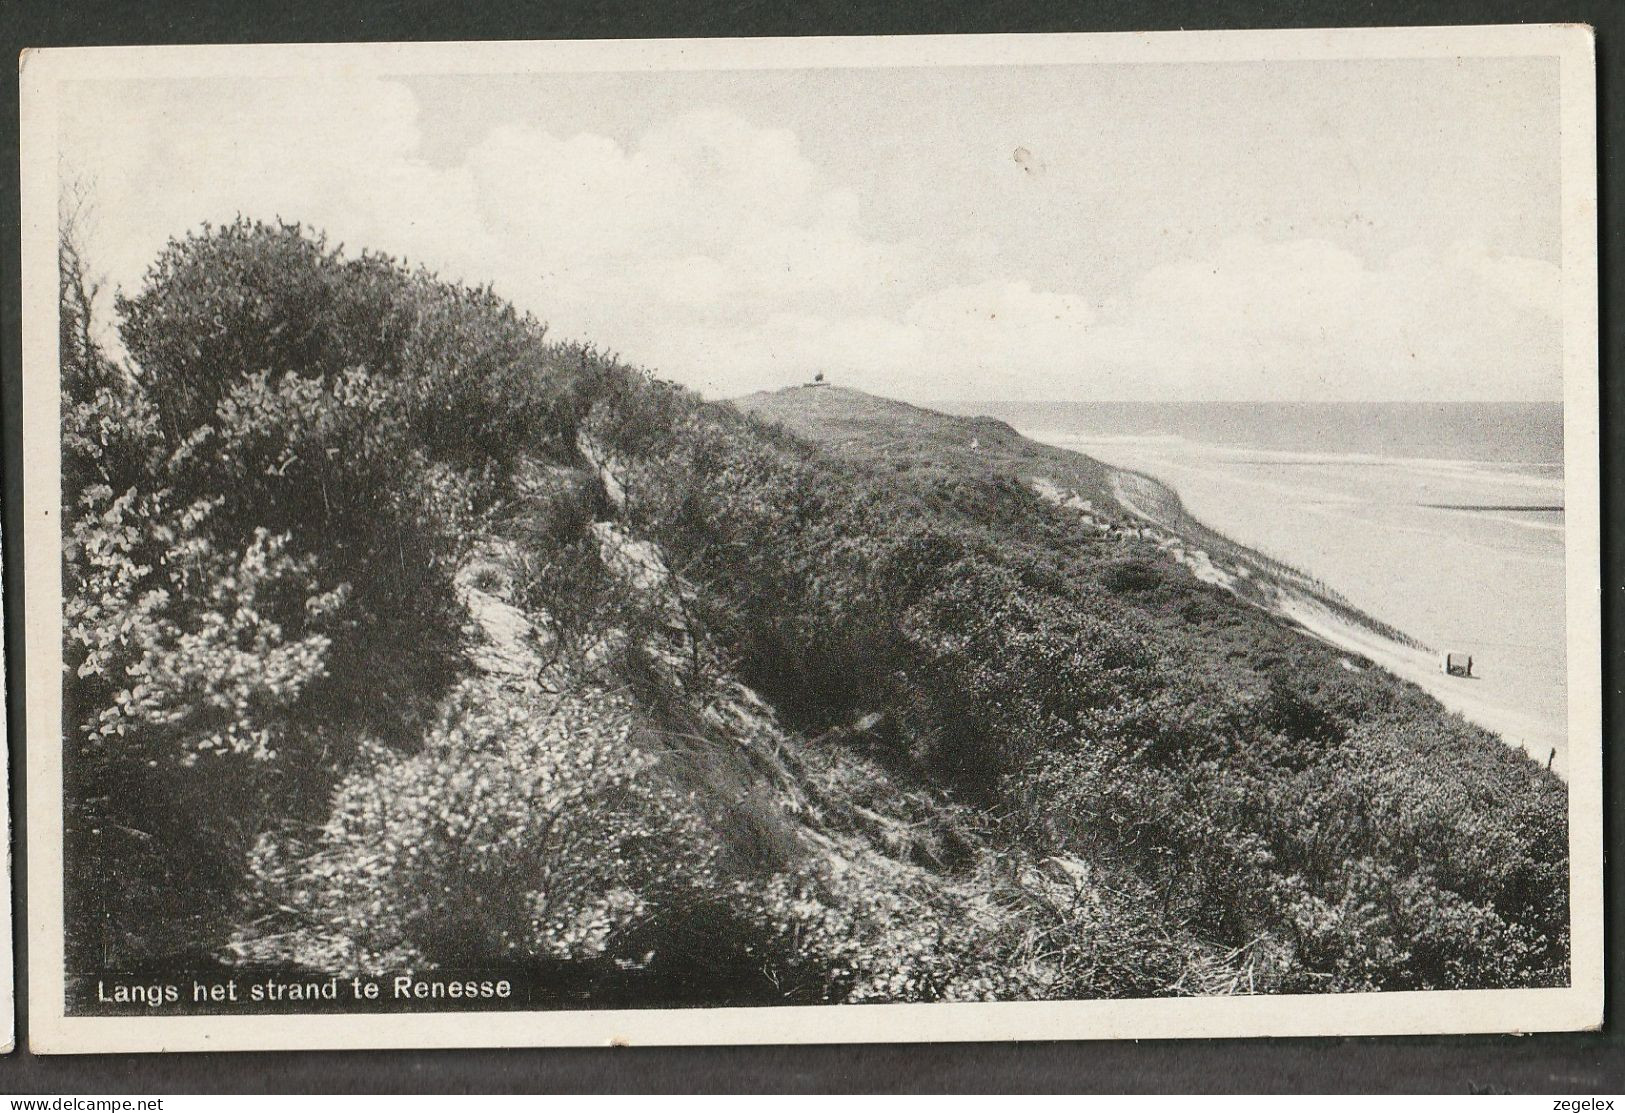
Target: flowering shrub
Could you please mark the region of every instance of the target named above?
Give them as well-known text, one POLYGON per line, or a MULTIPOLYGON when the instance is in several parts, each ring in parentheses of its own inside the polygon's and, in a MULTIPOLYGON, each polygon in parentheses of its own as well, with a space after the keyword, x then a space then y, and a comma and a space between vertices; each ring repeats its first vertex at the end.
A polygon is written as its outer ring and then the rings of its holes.
POLYGON ((326 667, 333 623, 348 594, 343 585, 323 589, 311 559, 289 553, 286 536, 257 531, 243 551, 222 550, 207 529, 216 504, 205 500, 177 510, 166 495, 113 497, 105 486, 86 490, 65 544, 64 643, 66 678, 69 869, 93 874, 97 904, 73 907, 74 945, 103 947, 102 961, 126 962, 187 945, 220 930, 215 921, 227 912, 242 856, 269 817, 279 813, 290 772, 319 763, 329 739, 319 728, 298 729, 297 708, 326 667))
POLYGON ((543 329, 485 291, 447 285, 377 255, 348 260, 296 226, 239 222, 171 242, 133 295, 117 299, 128 362, 107 357, 92 329, 94 291, 68 235, 60 255, 65 623, 65 761, 68 783, 67 870, 71 960, 79 967, 144 961, 217 946, 242 879, 243 854, 262 829, 318 818, 361 733, 410 747, 461 669, 463 612, 452 578, 489 509, 506 494, 515 459, 572 452, 576 387, 590 375, 591 352, 543 344, 543 329))
POLYGON ((257 857, 257 873, 279 902, 294 908, 338 951, 343 968, 375 973, 426 965, 587 963, 618 959, 647 963, 669 957, 649 951, 650 923, 679 933, 681 920, 712 904, 720 891, 715 837, 634 739, 633 711, 621 696, 587 690, 545 699, 518 697, 487 680, 461 684, 418 753, 408 756, 373 751, 339 786, 321 839, 306 852, 268 841, 257 857))

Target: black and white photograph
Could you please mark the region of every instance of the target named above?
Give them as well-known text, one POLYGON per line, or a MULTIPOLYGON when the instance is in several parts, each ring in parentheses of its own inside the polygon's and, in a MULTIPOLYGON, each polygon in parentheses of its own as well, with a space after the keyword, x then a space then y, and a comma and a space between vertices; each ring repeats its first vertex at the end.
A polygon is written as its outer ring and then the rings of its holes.
POLYGON ((41 50, 23 57, 24 367, 31 1030, 35 1050, 975 1040, 1578 1030, 1602 1022, 1596 177, 1591 36, 1582 27, 1362 31, 41 50))

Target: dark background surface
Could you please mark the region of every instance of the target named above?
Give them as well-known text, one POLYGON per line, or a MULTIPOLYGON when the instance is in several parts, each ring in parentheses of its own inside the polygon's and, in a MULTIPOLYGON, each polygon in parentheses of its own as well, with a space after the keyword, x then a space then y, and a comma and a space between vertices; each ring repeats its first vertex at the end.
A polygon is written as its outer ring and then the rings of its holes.
MULTIPOLYGON (((1412 1092, 1584 1094, 1625 1092, 1625 1040, 1619 1025, 1620 963, 1608 968, 1609 1021, 1601 1033, 1507 1037, 1254 1040, 587 1050, 492 1050, 35 1057, 22 1050, 0 1060, 0 1093, 689 1091, 1412 1092)), ((12 58, 25 46, 126 44, 1097 31, 1555 22, 1588 23, 1597 29, 1599 120, 1603 415, 1605 847, 1617 846, 1622 795, 1615 740, 1622 705, 1617 632, 1625 591, 1618 556, 1625 511, 1618 499, 1623 385, 1614 364, 1624 329, 1614 305, 1621 241, 1621 190, 1617 164, 1622 112, 1618 60, 1625 51, 1625 6, 1612 0, 1531 2, 1233 1, 1222 6, 1142 0, 1016 0, 994 6, 975 0, 873 5, 807 0, 649 3, 503 0, 460 6, 433 0, 283 0, 275 5, 187 0, 100 3, 0 0, 0 38, 12 58)), ((4 401, 6 643, 11 751, 19 1002, 27 992, 24 884, 21 551, 18 528, 20 485, 17 83, 0 82, 0 132, 10 160, 0 181, 0 270, 5 288, 0 310, 0 395, 4 401)), ((1608 955, 1618 952, 1622 880, 1620 854, 1608 855, 1608 955)), ((27 1008, 18 1007, 18 1042, 27 1047, 27 1008)))

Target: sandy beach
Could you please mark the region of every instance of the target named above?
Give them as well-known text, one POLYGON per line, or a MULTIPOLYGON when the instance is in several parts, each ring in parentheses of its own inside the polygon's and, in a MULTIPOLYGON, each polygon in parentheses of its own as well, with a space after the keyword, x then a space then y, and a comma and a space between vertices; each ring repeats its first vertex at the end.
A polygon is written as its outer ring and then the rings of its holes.
POLYGON ((1147 474, 1176 489, 1190 514, 1236 541, 1292 565, 1330 585, 1358 608, 1414 637, 1425 649, 1401 646, 1307 605, 1291 615, 1306 628, 1421 686, 1447 706, 1565 774, 1566 760, 1563 485, 1560 470, 1531 465, 1351 454, 1319 454, 1208 444, 1177 436, 1109 436, 1035 432, 1035 438, 1147 474), (1474 678, 1446 677, 1440 667, 1440 654, 1449 651, 1472 654, 1474 678))

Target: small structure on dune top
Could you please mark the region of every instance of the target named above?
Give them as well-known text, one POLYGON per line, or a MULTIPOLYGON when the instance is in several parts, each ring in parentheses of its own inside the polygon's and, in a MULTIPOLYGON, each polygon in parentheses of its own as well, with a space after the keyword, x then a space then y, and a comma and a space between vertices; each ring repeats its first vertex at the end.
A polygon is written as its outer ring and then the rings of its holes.
POLYGON ((828 385, 825 378, 825 373, 822 371, 818 371, 807 385, 812 386, 823 386, 828 385))
POLYGON ((1448 652, 1443 655, 1442 662, 1442 670, 1446 675, 1461 677, 1473 677, 1473 661, 1471 655, 1463 653, 1448 652))

